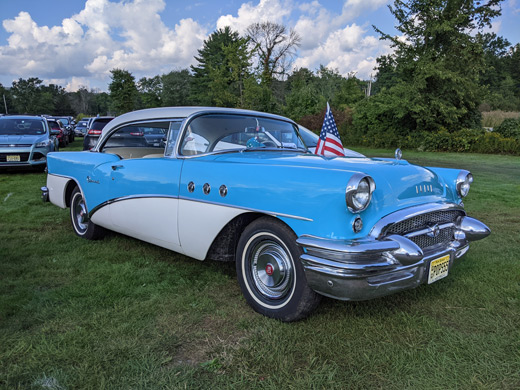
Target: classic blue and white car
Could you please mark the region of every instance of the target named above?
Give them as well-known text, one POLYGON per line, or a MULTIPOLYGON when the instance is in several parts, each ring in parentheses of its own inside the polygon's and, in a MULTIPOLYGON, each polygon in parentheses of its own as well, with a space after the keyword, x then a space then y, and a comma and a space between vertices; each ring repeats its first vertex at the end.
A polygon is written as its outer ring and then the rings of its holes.
POLYGON ((48 125, 46 119, 38 116, 18 115, 0 117, 0 167, 38 167, 45 168, 47 160, 47 153, 58 150, 58 142, 55 137, 56 133, 51 130, 48 125))
POLYGON ((434 282, 447 276, 451 267, 468 249, 469 242, 486 237, 491 232, 484 224, 466 215, 462 201, 467 194, 473 179, 469 172, 463 170, 419 167, 399 159, 355 157, 327 158, 309 153, 299 134, 297 124, 284 117, 246 110, 194 107, 177 107, 141 110, 119 116, 105 127, 96 146, 90 151, 49 154, 47 186, 42 188, 43 198, 62 208, 69 208, 75 234, 88 239, 98 239, 108 229, 155 244, 200 260, 211 259, 236 262, 237 278, 248 303, 259 313, 286 321, 302 319, 317 306, 322 295, 344 300, 365 300, 434 282), (140 142, 141 128, 155 128, 166 133, 166 141, 156 146, 140 142))

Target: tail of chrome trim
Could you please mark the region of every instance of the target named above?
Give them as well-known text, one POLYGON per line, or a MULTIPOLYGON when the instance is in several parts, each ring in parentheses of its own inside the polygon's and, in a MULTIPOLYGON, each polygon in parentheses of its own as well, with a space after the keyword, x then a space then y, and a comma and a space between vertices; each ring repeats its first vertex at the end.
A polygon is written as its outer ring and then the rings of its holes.
POLYGON ((41 196, 42 201, 44 202, 48 202, 49 200, 49 192, 48 188, 44 186, 40 188, 42 193, 41 196))
POLYGON ((460 218, 457 222, 457 227, 460 232, 464 233, 465 238, 469 241, 474 241, 482 239, 488 236, 491 232, 489 228, 485 224, 478 220, 467 216, 460 218))

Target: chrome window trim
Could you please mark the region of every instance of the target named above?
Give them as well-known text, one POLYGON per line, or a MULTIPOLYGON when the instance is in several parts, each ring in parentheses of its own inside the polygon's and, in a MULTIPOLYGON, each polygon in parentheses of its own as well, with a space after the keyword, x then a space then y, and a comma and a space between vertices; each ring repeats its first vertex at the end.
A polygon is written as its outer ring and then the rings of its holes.
MULTIPOLYGON (((176 157, 180 159, 188 159, 218 154, 243 151, 243 149, 238 150, 236 149, 208 152, 195 155, 187 156, 182 155, 180 149, 181 143, 179 140, 184 138, 187 128, 192 121, 201 116, 218 114, 216 115, 228 115, 257 117, 261 117, 267 119, 277 120, 288 123, 294 126, 297 135, 305 147, 305 143, 299 132, 297 124, 290 119, 267 113, 259 112, 237 112, 232 110, 224 111, 204 110, 192 114, 185 118, 185 121, 182 126, 179 135, 176 148, 176 157)), ((285 151, 289 150, 300 151, 300 149, 278 149, 277 147, 276 152, 281 150, 285 151)), ((302 153, 307 152, 302 149, 301 150, 302 153)))
POLYGON ((174 196, 155 194, 141 194, 137 195, 124 196, 117 198, 111 199, 101 203, 92 209, 89 213, 89 218, 91 218, 94 213, 103 207, 118 202, 126 200, 136 199, 151 198, 166 198, 190 201, 195 202, 231 208, 247 211, 261 213, 277 217, 283 217, 300 220, 311 222, 313 222, 313 220, 309 218, 303 217, 282 213, 246 207, 227 204, 218 202, 195 199, 183 196, 174 196))
POLYGON ((453 210, 462 211, 466 215, 464 208, 457 204, 453 203, 447 203, 433 204, 430 203, 417 206, 413 206, 396 211, 381 218, 373 227, 369 235, 377 239, 382 239, 382 233, 388 225, 389 225, 430 212, 453 210))

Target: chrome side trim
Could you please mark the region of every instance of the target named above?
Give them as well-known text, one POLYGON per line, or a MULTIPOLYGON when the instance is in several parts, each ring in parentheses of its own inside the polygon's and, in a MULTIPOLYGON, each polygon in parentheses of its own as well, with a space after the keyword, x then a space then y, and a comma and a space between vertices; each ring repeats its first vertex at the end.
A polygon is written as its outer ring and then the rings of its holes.
POLYGON ((313 222, 313 220, 309 218, 291 215, 287 214, 264 210, 226 204, 218 202, 208 201, 204 201, 196 199, 192 199, 187 197, 181 196, 178 197, 174 196, 155 194, 141 194, 135 195, 121 197, 108 200, 98 205, 92 209, 89 213, 89 218, 91 218, 94 213, 100 209, 110 204, 126 200, 148 198, 167 198, 183 200, 201 203, 230 208, 253 212, 261 213, 277 217, 283 217, 306 221, 313 222))
POLYGON ((231 205, 223 203, 210 201, 204 201, 190 198, 182 196, 179 196, 179 199, 182 200, 190 201, 209 204, 219 206, 237 209, 253 212, 257 212, 277 217, 283 217, 300 220, 311 222, 314 220, 309 218, 271 211, 252 208, 241 206, 231 205))
POLYGON ((409 207, 392 213, 380 219, 373 227, 369 235, 376 239, 380 239, 384 235, 384 231, 386 227, 397 222, 427 213, 437 211, 456 210, 461 211, 466 215, 464 208, 454 203, 433 204, 429 203, 418 206, 409 207))
POLYGON ((122 197, 110 199, 106 201, 101 203, 93 208, 89 213, 89 218, 91 218, 94 213, 102 208, 111 204, 126 200, 136 199, 151 198, 163 198, 178 199, 178 197, 174 196, 163 195, 155 194, 142 194, 138 195, 124 196, 122 197))

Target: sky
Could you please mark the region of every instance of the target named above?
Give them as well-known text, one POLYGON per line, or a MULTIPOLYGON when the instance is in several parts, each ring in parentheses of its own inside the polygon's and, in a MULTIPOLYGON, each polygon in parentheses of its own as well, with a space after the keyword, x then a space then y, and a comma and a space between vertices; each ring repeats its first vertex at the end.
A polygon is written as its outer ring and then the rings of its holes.
MULTIPOLYGON (((389 0, 253 0, 245 2, 240 0, 203 1, 153 0, 0 0, 0 83, 7 87, 20 78, 39 77, 46 84, 55 83, 73 92, 82 87, 107 91, 110 80, 110 70, 116 68, 129 70, 137 80, 186 68, 197 63, 194 57, 206 38, 217 29, 229 26, 242 34, 251 23, 266 21, 279 23, 295 30, 303 38, 292 67, 306 67, 314 71, 322 64, 345 75, 354 73, 358 78, 367 79, 374 73, 375 60, 378 56, 392 52, 388 42, 380 40, 372 25, 392 35, 398 34, 394 27, 395 20, 388 9, 389 0)), ((506 38, 513 44, 520 42, 520 0, 503 0, 502 16, 494 21, 491 31, 506 38)))

